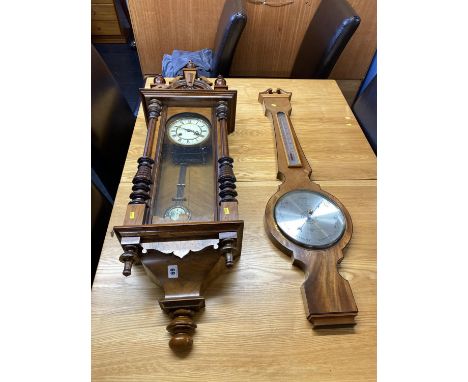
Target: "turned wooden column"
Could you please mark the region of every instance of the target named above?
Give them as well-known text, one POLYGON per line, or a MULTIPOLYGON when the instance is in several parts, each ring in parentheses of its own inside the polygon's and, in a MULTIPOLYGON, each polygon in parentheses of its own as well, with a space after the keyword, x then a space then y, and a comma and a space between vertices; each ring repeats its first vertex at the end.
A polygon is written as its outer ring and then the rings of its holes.
POLYGON ((153 99, 149 102, 148 109, 149 114, 147 134, 143 154, 138 160, 138 169, 133 181, 132 193, 130 195, 131 200, 128 204, 146 204, 146 202, 150 197, 150 190, 152 182, 152 171, 154 160, 151 156, 151 151, 154 144, 155 130, 157 121, 162 109, 162 104, 158 99, 153 99))
POLYGON ((124 269, 122 273, 123 275, 127 277, 127 276, 131 275, 131 269, 136 257, 138 253, 138 247, 135 245, 125 245, 124 247, 123 245, 124 253, 120 256, 119 261, 123 263, 124 263, 124 269))
MULTIPOLYGON (((146 139, 143 154, 138 160, 138 168, 136 174, 133 179, 132 193, 130 195, 130 200, 126 215, 129 220, 133 223, 141 223, 144 218, 147 206, 147 201, 150 197, 150 191, 153 180, 152 175, 154 160, 152 156, 152 149, 154 145, 155 133, 157 121, 162 111, 162 102, 156 99, 151 99, 148 105, 148 122, 146 139)), ((138 261, 139 246, 135 245, 122 245, 124 252, 119 259, 124 265, 123 275, 127 277, 131 274, 131 270, 134 263, 138 261)))
POLYGON ((219 101, 216 110, 216 114, 218 121, 219 128, 218 133, 218 147, 220 148, 218 161, 219 175, 218 179, 220 204, 221 205, 225 202, 237 202, 236 196, 237 196, 236 186, 235 184, 236 180, 233 169, 233 159, 229 156, 229 152, 227 140, 227 127, 228 109, 227 102, 223 101, 219 101))
MULTIPOLYGON (((218 146, 219 150, 218 165, 218 179, 219 211, 218 215, 220 220, 233 220, 238 219, 238 209, 236 196, 238 195, 236 189, 236 178, 233 169, 233 158, 229 157, 227 121, 229 111, 227 102, 223 101, 219 101, 216 108, 216 114, 218 122, 218 146)), ((227 267, 232 267, 234 263, 234 257, 237 252, 236 241, 236 237, 226 237, 220 241, 220 249, 225 259, 227 267)), ((225 80, 218 76, 217 83, 225 80)))

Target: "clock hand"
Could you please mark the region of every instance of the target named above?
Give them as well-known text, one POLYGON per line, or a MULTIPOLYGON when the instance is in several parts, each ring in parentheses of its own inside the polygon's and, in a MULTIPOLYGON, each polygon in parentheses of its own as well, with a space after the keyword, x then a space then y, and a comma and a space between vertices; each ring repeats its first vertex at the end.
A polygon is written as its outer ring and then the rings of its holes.
POLYGON ((182 129, 184 129, 186 131, 191 132, 196 135, 199 136, 200 134, 201 133, 194 130, 185 128, 186 127, 182 127, 182 129))

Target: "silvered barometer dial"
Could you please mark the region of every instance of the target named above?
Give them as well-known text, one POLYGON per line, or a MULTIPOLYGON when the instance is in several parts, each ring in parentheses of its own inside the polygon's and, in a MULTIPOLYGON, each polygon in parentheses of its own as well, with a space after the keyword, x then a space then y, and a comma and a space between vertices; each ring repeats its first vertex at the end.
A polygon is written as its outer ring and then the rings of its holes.
POLYGON ((280 229, 288 238, 297 243, 312 248, 326 248, 332 245, 338 241, 344 233, 346 226, 346 220, 340 208, 333 202, 320 193, 308 190, 294 190, 283 195, 278 201, 274 209, 274 218, 280 229))
POLYGON ((169 138, 173 143, 185 146, 191 146, 198 145, 206 141, 210 135, 211 124, 206 118, 199 114, 195 113, 180 113, 170 118, 167 124, 167 133, 169 138))

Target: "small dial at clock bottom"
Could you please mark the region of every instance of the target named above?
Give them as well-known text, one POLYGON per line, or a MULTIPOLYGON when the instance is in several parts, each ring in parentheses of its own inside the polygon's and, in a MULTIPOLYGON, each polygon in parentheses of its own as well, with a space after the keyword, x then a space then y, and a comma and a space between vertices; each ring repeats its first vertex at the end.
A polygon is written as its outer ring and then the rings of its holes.
POLYGON ((174 206, 169 208, 165 211, 164 216, 165 219, 169 219, 173 221, 189 221, 191 217, 191 213, 190 210, 183 206, 174 206))

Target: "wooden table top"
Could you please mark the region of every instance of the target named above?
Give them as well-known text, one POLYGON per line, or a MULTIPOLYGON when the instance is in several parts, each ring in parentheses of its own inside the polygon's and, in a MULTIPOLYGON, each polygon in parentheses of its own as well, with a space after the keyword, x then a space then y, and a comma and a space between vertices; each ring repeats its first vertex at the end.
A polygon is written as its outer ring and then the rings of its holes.
POLYGON ((142 154, 146 131, 143 113, 140 109, 92 289, 92 377, 93 381, 295 381, 374 381, 376 377, 376 158, 334 80, 250 79, 227 79, 229 88, 238 90, 238 101, 235 132, 229 136, 230 155, 234 158, 234 169, 237 179, 240 218, 245 221, 242 256, 232 269, 215 280, 206 290, 206 309, 196 315, 197 328, 192 351, 185 357, 175 355, 168 346, 169 335, 165 328, 171 319, 159 308, 157 300, 163 296, 162 290, 150 281, 141 266, 134 266, 130 278, 122 275, 122 265, 118 260, 122 250, 117 239, 112 233, 112 227, 123 222, 138 158, 142 154), (347 208, 353 220, 354 232, 339 271, 350 283, 359 311, 355 328, 314 330, 306 319, 300 289, 304 276, 302 271, 291 265, 291 258, 274 247, 266 235, 263 225, 264 210, 269 197, 275 193, 279 184, 276 178, 276 159, 272 126, 257 100, 259 92, 271 87, 292 91, 292 123, 313 171, 312 178, 325 190, 336 196, 347 208))

